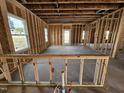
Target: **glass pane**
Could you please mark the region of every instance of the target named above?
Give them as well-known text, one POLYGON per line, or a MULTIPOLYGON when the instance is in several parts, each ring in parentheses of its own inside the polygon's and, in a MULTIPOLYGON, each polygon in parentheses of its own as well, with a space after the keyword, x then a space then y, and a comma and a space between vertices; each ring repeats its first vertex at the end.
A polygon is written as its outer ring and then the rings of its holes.
POLYGON ((27 40, 26 36, 12 36, 14 44, 15 50, 16 51, 21 50, 27 48, 28 48, 27 40))
POLYGON ((24 28, 26 28, 25 21, 22 19, 13 15, 9 15, 8 17, 9 21, 9 25, 12 36, 15 49, 15 51, 21 50, 27 48, 28 48, 28 41, 27 43, 28 39, 27 41, 26 29, 24 28))
POLYGON ((25 34, 25 32, 24 21, 21 20, 10 16, 8 17, 9 19, 9 23, 10 29, 12 34, 25 34))

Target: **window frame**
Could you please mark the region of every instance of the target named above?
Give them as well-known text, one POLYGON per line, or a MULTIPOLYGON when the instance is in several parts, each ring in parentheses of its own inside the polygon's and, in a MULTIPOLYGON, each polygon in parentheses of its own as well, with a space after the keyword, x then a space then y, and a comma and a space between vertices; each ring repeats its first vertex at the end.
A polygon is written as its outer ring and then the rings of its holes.
POLYGON ((8 25, 9 23, 9 17, 12 17, 18 20, 19 20, 23 21, 24 27, 24 32, 26 33, 22 34, 18 35, 20 34, 12 34, 11 32, 10 25, 9 28, 11 35, 13 43, 14 46, 13 36, 25 36, 26 38, 27 47, 20 49, 16 50, 15 46, 14 45, 15 52, 22 52, 28 50, 30 48, 29 37, 28 31, 27 22, 26 20, 16 15, 9 13, 8 14, 8 25))

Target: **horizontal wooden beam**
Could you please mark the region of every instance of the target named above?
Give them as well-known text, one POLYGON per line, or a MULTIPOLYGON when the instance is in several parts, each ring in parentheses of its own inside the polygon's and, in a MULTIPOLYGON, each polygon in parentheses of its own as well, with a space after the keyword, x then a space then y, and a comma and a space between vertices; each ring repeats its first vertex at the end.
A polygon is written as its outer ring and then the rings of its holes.
MULTIPOLYGON (((57 11, 59 12, 55 11, 51 12, 43 11, 45 12, 32 12, 35 13, 37 15, 61 15, 74 14, 97 14, 96 12, 97 11, 71 11, 63 12, 57 11)), ((102 14, 98 14, 99 15, 100 15, 102 14)))
MULTIPOLYGON (((56 9, 58 10, 43 10, 39 11, 41 10, 38 11, 32 10, 32 12, 37 13, 55 13, 57 12, 62 13, 60 12, 64 13, 62 12, 73 13, 77 12, 86 13, 95 13, 99 10, 75 10, 77 9, 73 10, 62 10, 56 9)), ((111 11, 112 11, 112 10, 111 9, 111 11)))
POLYGON ((70 21, 64 20, 66 21, 62 21, 58 20, 60 21, 54 20, 45 21, 48 23, 85 23, 86 24, 91 22, 93 21, 78 21, 80 20, 74 21, 70 21))
POLYGON ((96 14, 97 12, 97 10, 55 10, 57 11, 53 10, 55 11, 47 10, 48 11, 44 10, 46 11, 33 11, 31 12, 38 13, 79 13, 92 14, 96 14))
MULTIPOLYGON (((23 87, 21 86, 27 87, 25 86, 32 87, 55 87, 58 85, 56 83, 44 82, 40 82, 36 83, 35 81, 30 81, 22 83, 18 81, 11 81, 10 83, 3 81, 1 81, 0 84, 0 86, 18 86, 23 87)), ((81 85, 77 84, 73 85, 75 84, 71 85, 67 84, 69 85, 66 85, 66 87, 88 87, 97 88, 95 87, 100 88, 104 87, 102 86, 104 85, 99 85, 89 84, 81 85)), ((61 87, 60 83, 58 86, 61 87)))
POLYGON ((57 19, 60 20, 68 19, 68 20, 72 19, 73 20, 78 20, 76 19, 81 20, 94 20, 98 18, 78 18, 80 17, 76 18, 70 17, 71 18, 66 17, 68 18, 62 17, 58 18, 60 17, 47 18, 44 18, 40 17, 45 20, 53 19, 54 21, 54 19, 57 20, 57 19))
POLYGON ((124 3, 124 1, 122 0, 100 0, 88 1, 89 0, 85 1, 81 0, 83 1, 77 1, 73 0, 75 1, 65 1, 51 2, 42 2, 44 1, 40 2, 31 2, 21 3, 25 5, 26 4, 97 4, 95 3, 100 4, 107 4, 105 3, 110 4, 114 4, 112 3, 117 4, 124 3))
POLYGON ((34 4, 32 5, 24 5, 29 9, 52 9, 50 10, 55 9, 59 9, 57 10, 62 9, 66 9, 67 8, 72 9, 70 8, 75 9, 84 9, 82 8, 87 9, 92 9, 90 8, 95 9, 99 9, 97 10, 102 9, 118 9, 119 7, 119 5, 117 4, 74 4, 66 5, 68 4, 61 5, 60 4, 57 8, 56 5, 51 5, 53 4, 49 5, 40 5, 34 4))
POLYGON ((91 22, 97 19, 85 19, 77 18, 79 19, 69 18, 65 18, 57 19, 53 18, 55 19, 43 19, 44 21, 49 22, 55 22, 53 21, 58 22, 78 22, 76 21, 81 22, 91 22))
POLYGON ((58 16, 60 15, 46 15, 48 16, 44 15, 39 15, 39 17, 44 18, 64 18, 62 17, 67 18, 100 18, 102 16, 100 15, 70 15, 68 16, 64 15, 58 16))
POLYGON ((37 15, 78 15, 82 14, 86 15, 84 14, 90 15, 94 14, 97 15, 105 15, 103 14, 90 13, 85 13, 87 12, 83 13, 79 12, 80 13, 68 13, 62 12, 64 13, 34 13, 37 15))
POLYGON ((79 21, 83 22, 81 21, 86 22, 87 22, 91 21, 89 22, 94 21, 94 20, 89 19, 91 20, 88 20, 84 19, 86 20, 80 19, 43 19, 43 20, 48 22, 49 21, 56 21, 63 22, 68 21, 69 22, 73 21, 74 22, 79 21))
POLYGON ((102 10, 100 9, 109 10, 115 10, 119 8, 110 7, 112 8, 103 7, 105 8, 100 7, 96 8, 98 7, 94 8, 95 7, 89 8, 44 8, 30 7, 26 7, 28 8, 32 11, 47 11, 51 10, 52 11, 57 10, 55 11, 60 10, 66 10, 64 11, 69 10, 67 11, 72 10, 102 10))
POLYGON ((44 58, 42 59, 46 58, 51 59, 49 58, 53 59, 51 58, 56 59, 54 58, 59 59, 63 58, 67 59, 71 59, 69 58, 73 59, 77 58, 75 59, 109 59, 109 56, 104 54, 98 53, 100 54, 68 54, 70 55, 66 54, 8 54, 0 55, 0 58, 9 58, 7 59, 12 58, 44 58))

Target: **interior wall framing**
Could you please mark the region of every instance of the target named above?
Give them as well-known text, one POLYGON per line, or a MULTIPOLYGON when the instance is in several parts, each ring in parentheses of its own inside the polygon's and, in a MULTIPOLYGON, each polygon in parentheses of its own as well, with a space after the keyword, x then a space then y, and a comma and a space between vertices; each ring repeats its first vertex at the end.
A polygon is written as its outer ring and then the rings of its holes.
MULTIPOLYGON (((106 15, 99 19, 94 21, 94 22, 89 23, 91 24, 87 24, 87 28, 89 32, 93 32, 94 34, 94 44, 93 42, 94 46, 94 49, 98 50, 98 51, 103 53, 108 54, 113 57, 115 57, 116 53, 114 51, 116 51, 117 52, 119 49, 120 44, 122 48, 123 44, 118 42, 120 42, 120 39, 122 43, 123 41, 123 36, 121 36, 121 34, 119 32, 120 26, 124 24, 120 21, 123 20, 123 11, 124 9, 122 8, 120 9, 115 11, 107 15, 106 15), (106 41, 106 31, 109 31, 110 32, 109 35, 108 39, 106 41), (116 47, 114 46, 118 46, 119 47, 116 47), (117 42, 117 45, 116 44, 117 42), (112 47, 109 47, 110 46, 112 47)), ((89 40, 91 41, 87 42, 87 43, 91 42, 92 39, 89 40)), ((91 38, 91 37, 90 35, 89 38, 91 38)), ((120 32, 123 33, 123 31, 120 32)))
POLYGON ((82 37, 82 31, 85 30, 85 25, 81 24, 49 24, 49 32, 50 36, 49 34, 50 39, 49 37, 50 45, 62 45, 63 44, 63 40, 64 36, 63 38, 63 32, 65 29, 69 29, 71 31, 70 34, 70 44, 73 45, 79 44, 83 42, 82 37))

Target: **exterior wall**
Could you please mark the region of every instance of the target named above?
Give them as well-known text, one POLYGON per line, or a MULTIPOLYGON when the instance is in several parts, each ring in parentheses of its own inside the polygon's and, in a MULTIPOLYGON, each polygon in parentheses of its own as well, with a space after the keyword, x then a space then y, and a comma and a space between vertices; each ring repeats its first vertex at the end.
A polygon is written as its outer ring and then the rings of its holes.
MULTIPOLYGON (((18 54, 20 53, 25 54, 23 53, 37 54, 46 49, 47 47, 47 43, 45 41, 44 28, 47 27, 47 24, 41 19, 34 14, 19 3, 15 0, 0 0, 0 54, 18 54), (27 49, 22 51, 16 52, 15 51, 13 42, 12 37, 9 26, 8 21, 8 15, 9 13, 13 15, 17 16, 25 20, 27 25, 29 40, 30 47, 27 49)), ((3 64, 5 65, 0 64, 0 68, 7 70, 8 80, 11 80, 10 73, 14 71, 15 71, 16 67, 17 69, 17 64, 13 64, 15 63, 11 64, 3 64)), ((12 59, 6 60, 5 58, 4 62, 9 62, 9 61, 11 62, 15 60, 16 59, 12 59)), ((0 70, 0 79, 2 79, 4 77, 2 72, 0 70)), ((4 60, 0 60, 1 63, 4 60)))
POLYGON ((19 3, 15 0, 5 0, 3 4, 0 4, 1 8, 0 14, 2 22, 1 20, 0 23, 0 39, 2 47, 4 53, 8 54, 9 53, 35 53, 33 54, 39 53, 45 49, 46 49, 48 44, 45 41, 44 28, 47 27, 47 24, 41 19, 34 14, 19 3), (8 15, 9 13, 13 15, 17 16, 25 20, 27 25, 28 30, 29 40, 30 45, 29 49, 27 49, 23 51, 15 52, 13 44, 12 38, 9 27, 8 22, 8 15))

